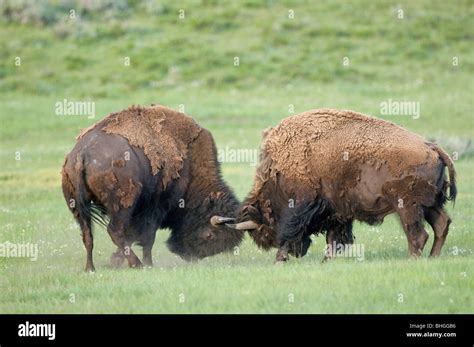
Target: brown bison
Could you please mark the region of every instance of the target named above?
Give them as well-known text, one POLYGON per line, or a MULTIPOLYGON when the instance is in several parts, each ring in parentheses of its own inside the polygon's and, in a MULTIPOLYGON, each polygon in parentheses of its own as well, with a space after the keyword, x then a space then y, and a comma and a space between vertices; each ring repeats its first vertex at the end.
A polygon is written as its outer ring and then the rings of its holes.
POLYGON ((261 159, 255 178, 253 188, 240 209, 237 223, 229 226, 241 230, 248 230, 255 242, 262 248, 278 247, 277 261, 286 261, 289 255, 304 256, 311 242, 310 234, 325 233, 329 251, 334 242, 345 244, 352 243, 352 222, 357 220, 373 224, 381 223, 386 215, 397 212, 408 240, 409 254, 420 255, 429 236, 422 225, 424 219, 432 226, 435 235, 431 256, 439 255, 448 232, 448 228, 451 221, 443 207, 447 199, 454 201, 456 196, 455 172, 453 163, 447 154, 436 145, 392 123, 350 111, 326 109, 305 112, 285 119, 276 127, 265 132, 261 153, 261 159), (445 179, 444 170, 447 166, 449 173, 449 184, 445 179))
POLYGON ((74 148, 66 157, 62 172, 62 186, 65 199, 81 229, 83 241, 87 252, 86 271, 94 271, 92 255, 93 245, 91 222, 95 221, 105 225, 112 240, 118 248, 111 258, 112 265, 119 266, 126 258, 130 267, 140 267, 142 263, 130 247, 136 242, 143 247, 143 261, 147 266, 152 264, 152 249, 157 228, 171 228, 171 234, 167 243, 170 250, 187 260, 198 259, 231 249, 241 242, 242 233, 225 226, 224 222, 232 222, 233 218, 220 218, 216 215, 233 216, 239 205, 232 191, 222 180, 215 145, 211 134, 182 113, 160 106, 146 107, 131 107, 120 112, 111 114, 81 133, 74 148))

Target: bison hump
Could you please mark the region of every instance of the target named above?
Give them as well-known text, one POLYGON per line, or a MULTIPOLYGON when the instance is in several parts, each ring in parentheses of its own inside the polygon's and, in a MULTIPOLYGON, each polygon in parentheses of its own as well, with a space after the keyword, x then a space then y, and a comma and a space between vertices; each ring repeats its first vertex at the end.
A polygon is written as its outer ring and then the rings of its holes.
POLYGON ((113 113, 85 130, 79 135, 79 139, 92 129, 98 128, 108 134, 115 134, 124 137, 131 145, 142 148, 149 161, 153 175, 158 174, 161 170, 162 176, 162 181, 164 188, 174 179, 179 178, 179 173, 187 156, 188 147, 197 137, 202 129, 199 126, 192 118, 174 110, 161 106, 144 107, 140 106, 132 106, 127 109, 117 113, 113 113))

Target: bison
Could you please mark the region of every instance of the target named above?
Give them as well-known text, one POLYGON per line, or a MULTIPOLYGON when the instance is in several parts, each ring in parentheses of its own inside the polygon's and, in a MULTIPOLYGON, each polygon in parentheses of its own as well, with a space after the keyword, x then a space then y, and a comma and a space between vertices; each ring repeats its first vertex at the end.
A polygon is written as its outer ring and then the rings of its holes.
POLYGON ((319 109, 310 111, 284 119, 278 126, 265 132, 261 152, 261 157, 252 189, 243 203, 236 222, 228 225, 238 230, 248 230, 255 243, 264 249, 278 247, 277 261, 287 261, 290 254, 298 257, 305 255, 311 243, 310 234, 325 233, 329 258, 334 255, 333 243, 347 244, 352 243, 352 224, 355 219, 372 225, 382 223, 385 216, 394 212, 398 214, 407 237, 409 253, 416 256, 421 254, 429 236, 423 226, 423 220, 427 221, 434 230, 434 241, 430 256, 438 256, 445 241, 451 221, 443 207, 447 200, 456 200, 455 170, 451 159, 440 147, 390 122, 347 110, 319 109), (444 170, 447 166, 449 174, 449 182, 445 180, 444 170))
POLYGON ((150 107, 133 106, 120 112, 111 114, 82 132, 78 137, 76 145, 66 157, 62 172, 62 189, 67 203, 81 229, 83 242, 87 252, 86 271, 94 271, 93 256, 93 238, 91 224, 95 221, 105 226, 112 240, 118 249, 111 257, 111 265, 118 266, 126 259, 130 267, 141 267, 142 263, 130 247, 135 243, 143 247, 143 264, 152 266, 152 249, 157 228, 171 228, 171 234, 167 243, 170 250, 187 260, 194 260, 232 249, 241 242, 242 233, 230 228, 224 224, 234 221, 233 216, 238 209, 239 203, 231 190, 222 179, 214 141, 210 132, 202 128, 189 117, 166 107, 154 106, 150 107), (230 217, 222 218, 217 215, 225 215, 230 217))

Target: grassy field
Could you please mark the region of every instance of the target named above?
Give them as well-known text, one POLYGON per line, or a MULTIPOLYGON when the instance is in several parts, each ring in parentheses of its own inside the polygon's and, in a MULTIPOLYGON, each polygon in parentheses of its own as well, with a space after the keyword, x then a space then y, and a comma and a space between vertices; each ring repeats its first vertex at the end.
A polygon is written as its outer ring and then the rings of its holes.
MULTIPOLYGON (((472 1, 379 1, 339 1, 321 2, 236 1, 220 7, 215 1, 189 1, 176 5, 165 2, 0 2, 0 10, 5 14, 0 21, 0 242, 39 244, 39 260, 0 257, 0 313, 408 313, 474 313, 474 246, 473 119, 474 71, 473 30, 474 5, 472 1), (294 113, 320 107, 345 108, 385 118, 440 143, 452 154, 456 151, 459 195, 455 206, 447 206, 453 222, 440 258, 427 259, 433 236, 432 229, 423 259, 408 259, 406 238, 396 217, 390 215, 380 227, 355 223, 356 242, 365 245, 365 260, 339 259, 322 265, 324 239, 316 237, 308 255, 281 266, 274 265, 275 252, 260 252, 247 236, 237 253, 223 254, 194 263, 185 263, 166 249, 167 230, 159 231, 153 252, 155 267, 138 271, 125 268, 111 271, 106 264, 114 246, 103 228, 95 228, 95 274, 82 273, 86 257, 79 230, 67 208, 60 187, 60 172, 65 154, 72 148, 78 131, 108 114, 133 104, 159 103, 176 109, 181 105, 198 123, 212 132, 219 148, 258 149, 263 129, 294 113), (94 101, 96 117, 55 115, 55 103, 64 99, 94 101), (421 117, 380 115, 380 103, 390 99, 420 102, 421 117), (70 19, 70 9, 75 9, 76 19, 70 19), (130 66, 124 65, 125 56, 130 58, 130 66), (178 18, 184 8, 185 18, 178 18)), ((248 163, 223 162, 223 176, 242 200, 250 189, 255 168, 248 163)))

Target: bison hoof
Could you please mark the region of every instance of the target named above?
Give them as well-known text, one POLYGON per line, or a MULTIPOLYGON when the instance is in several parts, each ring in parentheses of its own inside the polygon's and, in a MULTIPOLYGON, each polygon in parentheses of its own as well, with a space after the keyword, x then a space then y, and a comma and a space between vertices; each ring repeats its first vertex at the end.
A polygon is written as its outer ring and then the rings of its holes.
POLYGON ((141 262, 137 262, 139 263, 131 264, 130 263, 130 268, 141 269, 143 268, 143 266, 141 262))
POLYGON ((331 260, 334 258, 330 256, 326 256, 322 259, 321 263, 326 263, 326 262, 331 260))

